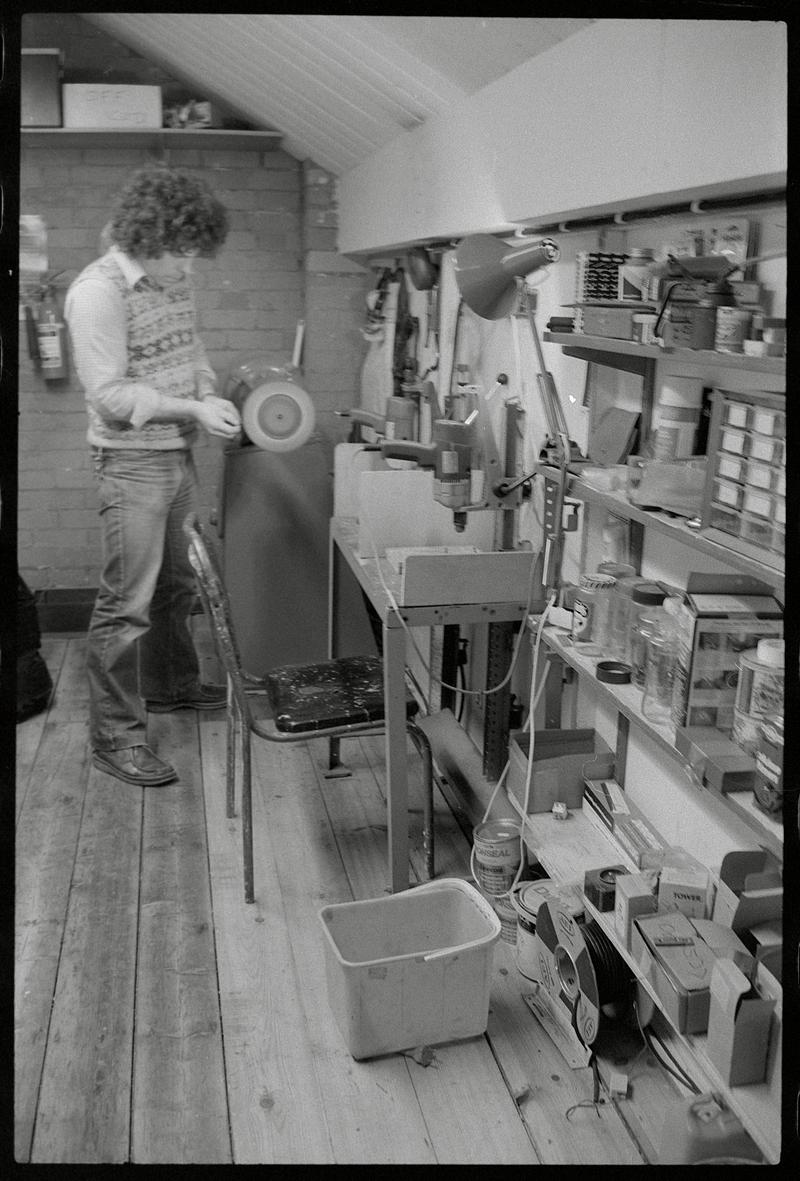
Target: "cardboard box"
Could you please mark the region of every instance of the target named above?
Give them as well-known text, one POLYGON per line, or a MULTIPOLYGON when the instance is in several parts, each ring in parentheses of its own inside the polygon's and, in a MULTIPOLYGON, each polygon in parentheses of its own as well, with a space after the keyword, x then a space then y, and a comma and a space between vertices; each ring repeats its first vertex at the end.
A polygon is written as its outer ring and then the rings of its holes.
POLYGON ((765 1082, 771 1086, 776 1082, 780 1086, 782 1058, 782 948, 771 948, 761 953, 753 979, 759 995, 774 1000, 775 1004, 772 1016, 765 1074, 765 1082))
POLYGON ((680 1033, 697 1033, 705 1031, 708 1022, 710 978, 715 956, 697 936, 690 920, 679 912, 635 918, 632 928, 631 950, 642 976, 654 989, 670 1021, 680 1033))
POLYGON ((707 1029, 710 1003, 710 984, 713 967, 719 955, 724 952, 731 960, 736 956, 743 967, 748 968, 752 962, 745 948, 732 932, 708 920, 690 919, 678 911, 636 918, 632 926, 631 951, 641 974, 654 989, 668 1018, 678 1031, 684 1033, 701 1033, 707 1029))
POLYGON ((749 851, 731 851, 724 856, 721 866, 713 910, 713 920, 731 928, 751 950, 755 950, 755 941, 750 931, 762 924, 782 918, 783 893, 781 869, 776 859, 765 850, 749 851))
POLYGON ((734 742, 715 727, 701 726, 678 727, 675 737, 675 749, 685 757, 704 786, 721 794, 745 790, 753 790, 756 779, 756 760, 745 752, 734 742))
POLYGON ((645 914, 654 913, 657 908, 656 885, 656 874, 644 872, 620 876, 616 882, 614 920, 616 932, 626 948, 630 948, 633 920, 645 914))
POLYGON ((21 49, 20 76, 20 118, 22 127, 61 127, 61 76, 62 50, 53 48, 43 49, 21 49))
MULTIPOLYGON (((612 777, 614 773, 614 756, 600 736, 592 729, 545 729, 535 731, 534 766, 528 803, 528 813, 549 812, 556 801, 562 801, 570 808, 581 807, 584 788, 584 774, 590 774, 594 778, 612 777)), ((524 803, 528 758, 529 735, 522 731, 513 731, 509 737, 509 768, 507 780, 507 790, 520 804, 524 803)))
POLYGON ((638 308, 607 306, 584 305, 582 309, 583 329, 584 334, 629 340, 633 339, 633 315, 637 312, 652 310, 649 305, 641 304, 638 308))
POLYGON ((709 881, 708 871, 700 866, 678 866, 669 864, 663 866, 660 874, 658 890, 658 912, 678 911, 692 918, 705 918, 707 914, 709 881))
POLYGON ((162 108, 161 89, 157 86, 135 85, 91 84, 76 83, 62 85, 63 117, 64 126, 75 128, 151 129, 162 127, 162 108))
POLYGON ((707 1054, 727 1085, 732 1086, 764 1082, 767 1061, 770 1025, 776 1000, 754 994, 748 977, 729 959, 716 960, 711 973, 707 1054))
POLYGON ((689 576, 684 601, 676 617, 678 647, 673 694, 672 719, 675 727, 694 726, 714 727, 727 734, 731 733, 738 675, 738 663, 741 653, 755 647, 760 638, 783 636, 782 606, 772 595, 768 586, 746 575, 715 575, 692 572, 689 576))

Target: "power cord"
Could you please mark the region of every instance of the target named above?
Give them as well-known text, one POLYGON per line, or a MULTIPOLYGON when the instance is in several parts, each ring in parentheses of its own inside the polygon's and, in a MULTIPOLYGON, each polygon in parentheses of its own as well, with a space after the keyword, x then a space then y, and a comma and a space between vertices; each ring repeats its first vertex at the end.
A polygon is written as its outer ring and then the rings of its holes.
MULTIPOLYGON (((538 624, 534 643, 532 668, 531 673, 528 715, 523 730, 530 729, 528 768, 525 785, 523 816, 526 817, 533 771, 533 755, 535 744, 535 726, 533 722, 535 712, 546 682, 546 675, 537 686, 540 644, 544 625, 555 600, 555 595, 552 595, 545 607, 538 624)), ((525 820, 523 819, 520 829, 519 848, 520 854, 519 865, 514 878, 507 891, 495 896, 501 898, 510 897, 519 882, 524 866, 525 838, 525 820)), ((498 793, 503 785, 510 766, 510 760, 507 760, 486 808, 481 823, 485 823, 489 816, 498 793)), ((475 868, 475 847, 473 843, 470 856, 470 871, 475 884, 481 886, 475 868)), ((524 626, 520 630, 520 635, 524 630, 524 626)))
POLYGON ((693 1082, 667 1046, 662 1042, 658 1042, 664 1053, 671 1061, 672 1066, 664 1059, 656 1048, 654 1040, 642 1024, 636 999, 634 996, 632 1004, 638 1028, 646 1047, 664 1069, 687 1089, 694 1094, 700 1094, 700 1088, 693 1082))

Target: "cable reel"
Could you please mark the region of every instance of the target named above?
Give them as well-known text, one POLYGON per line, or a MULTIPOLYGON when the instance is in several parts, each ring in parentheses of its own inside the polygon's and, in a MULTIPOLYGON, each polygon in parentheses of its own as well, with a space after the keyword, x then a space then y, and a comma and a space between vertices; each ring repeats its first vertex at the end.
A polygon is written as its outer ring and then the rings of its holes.
POLYGON ((538 909, 536 921, 536 955, 541 983, 555 1005, 566 1007, 571 1025, 580 1041, 588 1047, 596 1040, 600 1028, 601 1010, 626 996, 632 975, 627 966, 599 925, 593 920, 582 922, 573 916, 556 900, 546 900, 538 909))

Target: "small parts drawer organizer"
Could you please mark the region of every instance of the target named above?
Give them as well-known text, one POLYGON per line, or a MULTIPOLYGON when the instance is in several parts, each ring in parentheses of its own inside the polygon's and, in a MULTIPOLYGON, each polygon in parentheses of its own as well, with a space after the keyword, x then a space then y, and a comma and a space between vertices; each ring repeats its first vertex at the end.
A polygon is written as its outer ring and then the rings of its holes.
POLYGON ((781 571, 784 566, 786 515, 785 501, 786 433, 785 395, 769 393, 737 393, 717 389, 714 393, 708 447, 709 463, 701 532, 720 544, 752 557, 781 571))

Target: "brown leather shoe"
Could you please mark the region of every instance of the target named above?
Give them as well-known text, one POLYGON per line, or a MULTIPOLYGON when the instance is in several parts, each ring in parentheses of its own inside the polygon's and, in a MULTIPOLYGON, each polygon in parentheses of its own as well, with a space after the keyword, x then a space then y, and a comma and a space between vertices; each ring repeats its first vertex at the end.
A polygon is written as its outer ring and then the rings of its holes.
POLYGON ((118 750, 94 750, 93 755, 93 764, 104 772, 124 781, 145 786, 159 786, 172 782, 178 778, 177 773, 171 765, 158 758, 147 745, 139 745, 118 750))

